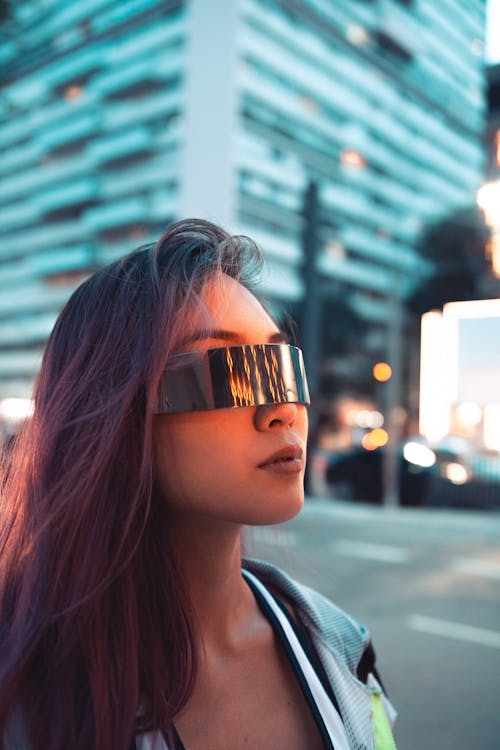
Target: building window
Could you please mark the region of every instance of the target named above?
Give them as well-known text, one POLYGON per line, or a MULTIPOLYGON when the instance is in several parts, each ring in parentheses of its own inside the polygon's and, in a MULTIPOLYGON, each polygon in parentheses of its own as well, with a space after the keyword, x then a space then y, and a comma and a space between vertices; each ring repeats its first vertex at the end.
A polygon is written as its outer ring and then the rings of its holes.
POLYGON ((399 61, 410 62, 413 58, 411 52, 404 47, 392 36, 383 31, 377 31, 375 37, 380 49, 388 56, 399 61))

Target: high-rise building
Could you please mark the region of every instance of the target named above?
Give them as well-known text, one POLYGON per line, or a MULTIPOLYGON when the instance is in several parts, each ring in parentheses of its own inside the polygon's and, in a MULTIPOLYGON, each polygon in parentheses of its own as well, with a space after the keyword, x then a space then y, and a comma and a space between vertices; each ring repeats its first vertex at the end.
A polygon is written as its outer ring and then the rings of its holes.
POLYGON ((420 272, 415 245, 424 223, 472 202, 483 176, 485 93, 482 57, 485 0, 221 0, 29 0, 16 4, 3 0, 0 45, 0 397, 25 393, 39 365, 41 349, 60 308, 72 289, 90 270, 157 236, 171 219, 192 215, 216 220, 233 231, 248 233, 260 242, 269 262, 264 284, 270 297, 297 306, 304 294, 302 240, 304 196, 309 186, 316 185, 319 204, 317 269, 327 293, 343 296, 367 322, 367 346, 379 347, 395 294, 403 293, 420 272))

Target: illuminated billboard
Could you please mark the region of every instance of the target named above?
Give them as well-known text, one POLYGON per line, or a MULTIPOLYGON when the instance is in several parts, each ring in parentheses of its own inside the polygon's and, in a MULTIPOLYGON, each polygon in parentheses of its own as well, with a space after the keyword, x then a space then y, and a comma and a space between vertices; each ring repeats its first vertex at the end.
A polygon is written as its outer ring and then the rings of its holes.
POLYGON ((432 311, 422 316, 420 394, 420 432, 433 443, 450 434, 462 435, 489 449, 500 450, 500 326, 500 299, 448 303, 442 311, 432 311))

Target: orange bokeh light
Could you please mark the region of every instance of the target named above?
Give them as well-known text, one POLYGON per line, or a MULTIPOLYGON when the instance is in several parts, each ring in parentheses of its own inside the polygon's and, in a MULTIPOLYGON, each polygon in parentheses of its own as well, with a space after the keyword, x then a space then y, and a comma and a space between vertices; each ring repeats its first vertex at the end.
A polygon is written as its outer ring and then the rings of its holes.
POLYGON ((371 437, 371 441, 379 447, 384 446, 388 441, 388 435, 387 431, 382 428, 376 428, 370 432, 371 437))
POLYGON ((366 433, 363 437, 361 442, 364 449, 370 451, 375 450, 378 446, 374 443, 372 442, 371 437, 371 433, 366 433))
POLYGON ((365 434, 362 439, 362 447, 366 450, 371 451, 383 446, 387 444, 388 440, 388 435, 387 431, 381 428, 377 428, 365 434))
POLYGON ((377 381, 382 382, 386 382, 391 378, 392 374, 392 368, 388 363, 384 362, 377 362, 373 367, 373 376, 377 381))
POLYGON ((366 158, 359 152, 353 149, 347 148, 341 151, 340 156, 340 161, 343 166, 358 168, 366 166, 366 158))
POLYGON ((72 85, 68 85, 64 91, 64 98, 69 101, 78 99, 82 96, 83 92, 83 87, 79 85, 75 84, 70 84, 72 85))

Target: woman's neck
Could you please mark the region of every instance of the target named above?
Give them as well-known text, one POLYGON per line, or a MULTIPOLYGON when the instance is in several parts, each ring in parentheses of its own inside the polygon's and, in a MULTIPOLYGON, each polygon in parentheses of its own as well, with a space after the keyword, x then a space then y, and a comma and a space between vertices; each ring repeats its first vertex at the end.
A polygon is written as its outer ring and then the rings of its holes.
POLYGON ((183 524, 174 524, 171 538, 177 563, 181 572, 200 632, 206 656, 226 653, 239 648, 260 633, 262 619, 253 595, 241 574, 241 558, 240 527, 233 524, 210 524, 194 527, 183 524))

